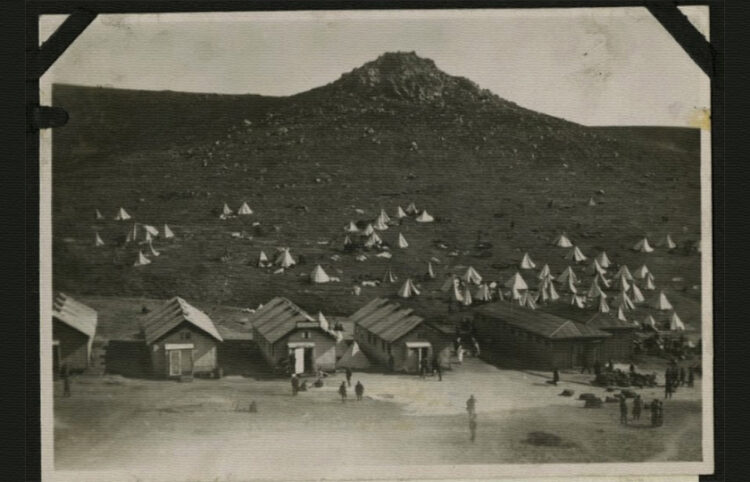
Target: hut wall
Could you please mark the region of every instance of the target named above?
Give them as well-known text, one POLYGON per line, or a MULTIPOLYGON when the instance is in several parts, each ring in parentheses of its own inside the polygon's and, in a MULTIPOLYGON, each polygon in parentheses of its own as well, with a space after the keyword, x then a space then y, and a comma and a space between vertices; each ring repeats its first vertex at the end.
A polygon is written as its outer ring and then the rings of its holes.
POLYGON ((165 344, 193 344, 192 356, 193 364, 193 373, 207 373, 217 368, 217 349, 218 343, 215 339, 189 323, 182 323, 152 344, 150 348, 153 374, 158 377, 169 377, 169 366, 167 350, 165 348, 165 344))
POLYGON ((60 365, 66 364, 69 370, 74 371, 83 371, 89 366, 90 354, 90 340, 88 336, 69 326, 53 318, 53 339, 59 341, 60 365))

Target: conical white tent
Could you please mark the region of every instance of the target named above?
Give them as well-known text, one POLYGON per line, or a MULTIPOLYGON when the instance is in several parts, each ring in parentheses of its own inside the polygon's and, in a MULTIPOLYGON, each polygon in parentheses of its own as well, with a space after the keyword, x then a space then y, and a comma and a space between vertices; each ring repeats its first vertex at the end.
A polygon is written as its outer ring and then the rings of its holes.
POLYGON ((606 301, 606 297, 600 297, 599 300, 598 308, 598 312, 602 313, 606 313, 610 312, 610 308, 606 301))
POLYGON ((656 297, 652 301, 650 305, 652 308, 663 311, 672 310, 673 308, 672 304, 670 303, 665 294, 664 291, 660 291, 656 297))
POLYGON ((463 295, 463 299, 462 304, 465 306, 469 306, 473 304, 473 301, 471 293, 469 287, 468 283, 464 288, 463 295))
POLYGON ((519 305, 530 309, 535 310, 537 307, 535 297, 528 291, 520 295, 519 301, 519 305))
POLYGON ((420 293, 410 278, 404 282, 404 283, 398 291, 398 296, 404 298, 409 298, 414 296, 418 296, 420 293))
POLYGON ((628 322, 628 320, 622 307, 618 307, 618 311, 617 318, 622 321, 628 322))
POLYGON ((503 301, 505 300, 505 296, 503 293, 502 287, 500 286, 498 286, 496 291, 497 297, 497 298, 499 301, 503 301))
POLYGON ((151 239, 150 241, 149 239, 148 245, 149 251, 152 256, 156 257, 160 256, 160 253, 154 249, 151 239))
POLYGON ((137 239, 138 233, 137 224, 134 223, 132 229, 129 230, 126 236, 126 240, 125 241, 126 243, 135 242, 137 239))
POLYGON ((336 363, 337 368, 348 368, 358 370, 364 370, 370 368, 370 363, 366 355, 361 350, 356 341, 354 341, 347 349, 342 356, 336 363))
POLYGON ((371 223, 370 223, 362 230, 361 234, 365 236, 369 236, 375 233, 375 229, 371 223))
POLYGON ((395 217, 399 219, 400 219, 404 218, 408 216, 406 212, 400 207, 402 206, 397 206, 395 217))
POLYGON ((562 248, 569 248, 573 246, 571 240, 567 237, 566 233, 563 232, 554 239, 552 243, 554 246, 562 248))
POLYGON ((538 279, 543 280, 547 280, 552 278, 551 271, 547 263, 542 268, 538 276, 538 279))
POLYGON ((573 246, 568 252, 565 257, 565 259, 575 261, 573 262, 579 263, 585 261, 587 258, 577 246, 573 246))
POLYGON ((644 302, 645 301, 645 297, 643 295, 641 291, 635 283, 634 282, 631 286, 631 290, 630 292, 632 300, 635 304, 639 304, 644 302))
POLYGON ((258 266, 256 267, 264 268, 270 266, 271 264, 267 256, 264 251, 260 251, 256 265, 258 266))
POLYGON ((517 292, 517 291, 526 290, 528 289, 528 286, 518 271, 504 284, 505 287, 517 292))
POLYGON ((451 286, 450 291, 450 297, 451 301, 456 301, 454 302, 462 303, 464 299, 461 291, 460 288, 458 281, 456 279, 456 282, 451 286))
POLYGON ((598 297, 605 298, 606 298, 607 295, 602 291, 598 284, 597 284, 595 280, 591 285, 587 293, 587 297, 593 299, 598 297))
POLYGON ((150 232, 146 230, 143 231, 145 232, 144 239, 140 244, 147 244, 151 242, 152 242, 153 238, 150 232))
POLYGON ((666 234, 666 236, 657 243, 658 248, 659 247, 665 247, 669 250, 671 250, 677 247, 676 243, 671 238, 670 234, 666 234))
POLYGON ((597 261, 602 268, 609 268, 611 265, 611 261, 608 257, 606 253, 607 252, 602 251, 596 258, 597 261))
POLYGON ((457 286, 459 281, 457 277, 454 275, 450 275, 452 276, 448 276, 441 287, 441 291, 447 292, 451 290, 456 286, 457 286))
POLYGON ((610 287, 610 281, 605 278, 602 274, 597 274, 595 278, 595 282, 601 287, 608 288, 610 287))
POLYGON ((344 247, 347 247, 353 244, 353 243, 349 235, 346 235, 343 242, 344 247))
POLYGON ((95 219, 98 220, 103 220, 105 219, 101 212, 97 209, 95 211, 95 219))
POLYGON ((652 274, 648 273, 645 278, 645 280, 644 289, 649 290, 655 290, 656 288, 654 282, 654 278, 652 274))
POLYGON ((630 311, 636 309, 632 301, 629 297, 625 291, 621 291, 614 299, 614 305, 616 306, 624 311, 630 311))
POLYGON ((382 220, 380 216, 379 216, 372 225, 373 228, 377 230, 382 231, 387 230, 389 227, 386 222, 382 220))
POLYGON ((654 250, 649 244, 648 239, 645 237, 640 240, 633 246, 632 250, 639 252, 646 253, 650 253, 654 251, 654 250))
POLYGON ((536 265, 531 259, 528 253, 525 253, 519 265, 520 269, 534 269, 536 265))
POLYGON ((353 221, 350 221, 348 225, 344 227, 344 230, 349 233, 357 233, 360 231, 359 230, 356 225, 353 221))
POLYGON ((393 274, 391 267, 388 267, 384 275, 383 280, 384 283, 392 283, 396 282, 398 278, 393 274))
POLYGON ((475 293, 474 298, 478 301, 492 301, 492 295, 491 291, 489 287, 486 283, 482 283, 477 289, 475 293))
POLYGON ((469 266, 466 271, 460 278, 466 283, 472 283, 478 285, 482 282, 482 276, 471 266, 469 266))
POLYGON ((105 245, 99 234, 100 233, 95 233, 95 247, 100 247, 105 245))
POLYGON ((588 206, 596 206, 597 204, 593 197, 591 197, 588 202, 588 206))
POLYGON ((321 265, 317 264, 310 275, 310 281, 317 284, 320 283, 326 283, 330 282, 330 278, 324 270, 321 265))
POLYGON ((644 279, 649 272, 650 274, 650 272, 648 268, 645 264, 641 265, 633 274, 634 279, 644 279))
POLYGON ((574 293, 571 296, 570 301, 570 305, 575 306, 581 309, 585 308, 585 298, 574 293))
POLYGON ((143 255, 142 251, 139 251, 138 257, 137 258, 134 264, 134 266, 142 266, 150 264, 152 262, 147 257, 143 255))
POLYGON ((546 283, 545 290, 544 290, 546 294, 549 301, 556 301, 560 299, 560 297, 556 290, 554 286, 554 283, 551 282, 551 280, 547 280, 546 283))
POLYGON ((647 326, 656 329, 657 327, 655 319, 650 315, 648 315, 644 320, 642 323, 643 326, 647 326))
POLYGON ((175 237, 174 233, 173 232, 166 223, 165 225, 164 223, 162 234, 163 232, 163 238, 166 239, 171 239, 175 237))
POLYGON ((578 292, 577 287, 576 289, 575 283, 572 277, 568 276, 566 281, 564 286, 567 291, 574 294, 578 292))
POLYGON ((397 246, 400 248, 404 249, 408 247, 409 245, 403 234, 399 233, 397 242, 397 246))
POLYGON ((615 276, 616 277, 624 276, 628 281, 632 281, 633 277, 627 265, 622 265, 616 273, 615 276))
POLYGON ((429 223, 434 221, 434 217, 429 214, 426 210, 423 210, 419 216, 417 216, 416 221, 422 223, 429 223))
POLYGON ((245 201, 244 201, 238 210, 238 215, 251 215, 254 213, 253 212, 245 201))
POLYGON ((626 291, 630 289, 630 284, 624 274, 622 274, 616 278, 614 283, 614 287, 622 291, 626 291))
POLYGON ((284 248, 279 254, 275 260, 275 264, 285 269, 290 267, 296 264, 296 262, 290 253, 289 248, 284 248))
POLYGON ((230 216, 234 214, 234 213, 225 202, 222 209, 222 214, 225 216, 230 216))
POLYGON ((121 207, 117 212, 115 218, 113 218, 117 221, 123 221, 131 219, 131 216, 126 212, 124 208, 121 207))
POLYGON ((414 215, 418 213, 419 212, 414 202, 413 202, 409 204, 406 209, 406 213, 410 215, 414 215))
POLYGON ((433 279, 436 277, 434 272, 433 269, 431 262, 428 261, 427 272, 427 278, 432 279, 433 279))
POLYGON ((570 278, 574 284, 577 280, 577 277, 572 269, 569 265, 555 280, 559 283, 567 283, 570 278))
POLYGON ((157 237, 159 236, 159 232, 157 228, 153 226, 144 224, 142 226, 145 231, 153 237, 157 237))
POLYGON ((382 243, 382 239, 374 232, 372 232, 367 239, 364 244, 365 247, 369 248, 381 245, 382 243))
POLYGON ((391 219, 385 211, 385 209, 381 209, 380 212, 380 214, 378 214, 378 219, 382 219, 384 223, 387 223, 391 221, 391 219))
POLYGON ((606 270, 600 265, 597 259, 594 259, 591 264, 587 267, 586 272, 593 275, 598 275, 596 274, 602 275, 602 276, 606 274, 606 270))

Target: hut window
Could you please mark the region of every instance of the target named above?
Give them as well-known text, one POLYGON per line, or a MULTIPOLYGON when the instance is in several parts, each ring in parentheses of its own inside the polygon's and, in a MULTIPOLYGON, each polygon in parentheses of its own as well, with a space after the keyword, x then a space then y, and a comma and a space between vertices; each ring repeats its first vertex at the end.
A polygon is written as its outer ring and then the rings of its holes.
POLYGON ((305 339, 310 339, 310 332, 308 331, 303 331, 302 334, 302 338, 305 339))

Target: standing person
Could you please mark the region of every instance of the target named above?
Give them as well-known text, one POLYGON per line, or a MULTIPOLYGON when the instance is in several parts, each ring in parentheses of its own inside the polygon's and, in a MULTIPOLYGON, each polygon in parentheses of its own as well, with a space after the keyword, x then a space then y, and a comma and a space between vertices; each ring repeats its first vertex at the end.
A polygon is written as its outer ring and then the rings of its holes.
POLYGON ((480 355, 480 347, 478 341, 474 338, 472 337, 474 349, 474 355, 475 357, 479 357, 480 355))
POLYGON ((663 424, 663 402, 657 400, 657 416, 656 418, 657 422, 657 426, 662 426, 663 424))
POLYGON ((670 399, 672 398, 673 388, 673 383, 670 379, 670 382, 666 383, 665 386, 665 399, 670 399))
POLYGON ((346 382, 342 381, 341 385, 339 387, 338 391, 341 397, 341 400, 343 404, 346 400, 347 396, 347 387, 346 382))
POLYGON ((636 396, 633 403, 632 413, 633 417, 633 421, 639 421, 643 405, 643 403, 642 399, 640 395, 636 395, 636 396))
POLYGON ((585 372, 591 373, 591 369, 588 362, 588 358, 584 358, 580 374, 587 373, 585 372))
POLYGON ((67 364, 62 365, 61 373, 63 380, 63 397, 71 397, 70 377, 69 370, 67 364))
POLYGON ((651 402, 650 406, 651 416, 651 423, 652 427, 653 427, 657 426, 658 418, 658 406, 659 402, 656 398, 651 402))
POLYGON ((684 366, 681 366, 679 370, 679 385, 682 386, 686 385, 686 379, 687 379, 686 375, 686 371, 684 366))
POLYGON ((473 394, 469 397, 469 398, 466 403, 466 409, 470 417, 474 416, 476 412, 476 400, 473 394))
POLYGON ((469 419, 470 440, 473 444, 474 440, 475 442, 477 425, 476 419, 476 415, 471 415, 469 419))
POLYGON ((362 383, 358 380, 355 386, 355 392, 357 401, 361 401, 363 399, 364 387, 362 383))
POLYGON ((613 370, 614 372, 614 365, 612 359, 609 359, 608 364, 608 371, 612 372, 613 370))
POLYGON ((292 392, 293 396, 296 396, 299 390, 299 379, 296 374, 292 374, 291 380, 292 392))
POLYGON ((598 359, 596 360, 595 361, 593 366, 594 370, 594 374, 598 376, 599 375, 600 375, 602 367, 601 368, 601 363, 598 359))
POLYGON ((346 367, 346 371, 345 371, 347 386, 351 387, 351 383, 352 371, 350 367, 346 367))
POLYGON ((554 368, 553 370, 553 374, 552 381, 555 386, 557 386, 558 381, 559 383, 560 377, 559 372, 557 368, 554 368))
POLYGON ((438 359, 436 359, 433 366, 434 366, 435 370, 436 373, 438 377, 438 381, 442 381, 442 370, 440 362, 438 359))
POLYGON ((628 421, 628 409, 625 396, 621 395, 620 398, 620 423, 626 425, 628 421))
POLYGON ((460 344, 457 349, 457 353, 458 363, 461 364, 462 364, 463 361, 464 351, 463 347, 460 344))
POLYGON ((687 383, 688 387, 693 387, 694 385, 694 370, 693 366, 689 366, 688 370, 688 374, 687 383))
POLYGON ((631 363, 629 367, 629 372, 632 374, 634 374, 636 371, 635 367, 633 363, 631 363))

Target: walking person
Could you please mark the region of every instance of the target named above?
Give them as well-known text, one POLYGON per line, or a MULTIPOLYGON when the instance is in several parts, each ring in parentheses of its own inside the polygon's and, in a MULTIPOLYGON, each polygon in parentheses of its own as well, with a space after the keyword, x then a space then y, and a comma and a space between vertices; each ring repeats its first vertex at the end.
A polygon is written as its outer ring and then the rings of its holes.
POLYGON ((362 383, 358 380, 355 386, 355 392, 357 401, 362 401, 364 392, 364 387, 362 383))
POLYGON ((656 418, 657 422, 657 426, 662 426, 663 424, 663 402, 658 400, 657 401, 657 414, 656 418))
POLYGON ((346 367, 345 373, 346 377, 347 386, 351 387, 351 378, 353 373, 350 367, 346 367))
POLYGON ((472 415, 469 420, 470 440, 472 443, 475 442, 476 436, 477 423, 476 419, 476 415, 472 415))
POLYGON ((643 403, 642 399, 640 395, 636 395, 636 396, 633 403, 632 413, 633 421, 639 421, 640 419, 641 412, 643 407, 643 403))
POLYGON ((476 412, 476 400, 473 394, 469 397, 469 398, 466 403, 466 409, 470 417, 470 418, 474 416, 476 412))
POLYGON ((628 419, 628 409, 626 401, 626 397, 621 395, 619 404, 620 406, 620 423, 624 425, 627 425, 628 419))
POLYGON ((338 391, 341 397, 341 400, 343 404, 346 400, 347 396, 347 387, 346 382, 342 381, 341 385, 339 387, 338 391))
POLYGON ((554 368, 553 370, 553 374, 552 381, 555 386, 557 386, 558 382, 560 381, 560 377, 559 372, 557 368, 554 368))

